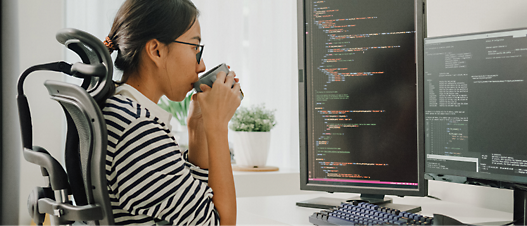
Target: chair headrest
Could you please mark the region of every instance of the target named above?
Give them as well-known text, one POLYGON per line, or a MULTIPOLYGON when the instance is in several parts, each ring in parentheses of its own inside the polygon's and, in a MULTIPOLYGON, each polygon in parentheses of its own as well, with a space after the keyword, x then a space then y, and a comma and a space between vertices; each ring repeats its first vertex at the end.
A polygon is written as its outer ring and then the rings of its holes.
POLYGON ((85 79, 82 85, 98 104, 104 101, 112 95, 115 88, 112 78, 113 72, 113 63, 108 49, 98 38, 86 32, 72 28, 66 28, 57 32, 56 37, 57 41, 61 43, 79 55, 83 63, 77 63, 72 65, 72 73, 78 72, 78 74, 73 76, 84 78, 85 79))

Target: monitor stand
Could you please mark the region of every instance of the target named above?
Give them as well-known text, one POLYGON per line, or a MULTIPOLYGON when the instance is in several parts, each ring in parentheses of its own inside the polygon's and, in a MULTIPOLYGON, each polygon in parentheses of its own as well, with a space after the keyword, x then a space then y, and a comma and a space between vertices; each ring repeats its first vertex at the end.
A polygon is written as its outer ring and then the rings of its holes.
POLYGON ((419 206, 410 205, 394 204, 392 199, 383 195, 362 194, 357 197, 353 197, 349 199, 344 199, 325 197, 320 197, 312 199, 299 202, 296 203, 297 206, 312 208, 329 209, 338 206, 343 202, 359 201, 360 202, 367 202, 381 206, 396 209, 407 212, 414 213, 421 211, 421 207, 419 206))

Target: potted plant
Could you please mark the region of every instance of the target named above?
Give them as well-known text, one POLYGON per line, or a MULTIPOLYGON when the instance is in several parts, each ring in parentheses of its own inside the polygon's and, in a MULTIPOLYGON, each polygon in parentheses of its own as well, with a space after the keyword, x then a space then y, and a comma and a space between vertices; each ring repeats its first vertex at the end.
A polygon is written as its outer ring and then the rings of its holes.
POLYGON ((236 112, 230 122, 229 128, 234 131, 233 135, 234 157, 238 166, 243 167, 256 168, 265 167, 269 150, 270 140, 270 131, 276 124, 274 112, 277 110, 267 110, 263 104, 249 108, 240 107, 236 112))
POLYGON ((188 131, 186 123, 189 108, 191 99, 193 92, 189 92, 186 97, 182 101, 178 102, 169 100, 165 97, 161 98, 158 105, 166 111, 172 114, 174 118, 172 119, 178 123, 171 123, 172 127, 172 132, 174 133, 176 140, 181 147, 186 148, 188 145, 188 131))

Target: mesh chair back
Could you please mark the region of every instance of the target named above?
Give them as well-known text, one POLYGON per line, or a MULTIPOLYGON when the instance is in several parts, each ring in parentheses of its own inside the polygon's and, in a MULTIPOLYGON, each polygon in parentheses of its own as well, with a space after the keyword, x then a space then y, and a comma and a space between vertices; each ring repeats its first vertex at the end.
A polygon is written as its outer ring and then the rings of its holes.
MULTIPOLYGON (((82 88, 72 84, 56 81, 46 81, 45 84, 52 99, 58 101, 62 106, 73 122, 78 136, 78 148, 74 146, 66 149, 66 156, 78 156, 78 158, 66 159, 67 164, 73 165, 77 164, 80 168, 84 188, 80 188, 72 186, 72 190, 83 189, 86 196, 85 202, 89 205, 100 205, 103 211, 103 219, 92 223, 103 225, 110 225, 114 224, 111 206, 108 195, 105 166, 106 162, 107 138, 107 133, 105 121, 101 111, 98 105, 92 97, 82 88)), ((72 174, 71 169, 68 174, 72 174)), ((75 197, 76 200, 81 198, 75 197)))

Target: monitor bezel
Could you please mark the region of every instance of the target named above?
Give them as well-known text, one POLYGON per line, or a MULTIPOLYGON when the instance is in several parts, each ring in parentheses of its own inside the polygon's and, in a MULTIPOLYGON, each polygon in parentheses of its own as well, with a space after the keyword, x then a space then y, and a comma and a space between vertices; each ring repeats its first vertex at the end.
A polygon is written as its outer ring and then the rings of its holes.
POLYGON ((297 0, 297 7, 298 47, 298 71, 299 81, 298 85, 299 99, 299 114, 300 176, 300 189, 304 190, 334 192, 356 193, 382 195, 413 196, 426 196, 428 193, 428 184, 424 177, 425 173, 424 132, 420 130, 424 129, 424 99, 422 94, 424 85, 423 76, 424 70, 423 68, 424 50, 423 46, 425 34, 425 18, 426 20, 425 0, 414 0, 414 22, 416 30, 415 41, 416 39, 416 73, 417 105, 416 109, 417 113, 417 117, 416 121, 417 127, 417 133, 418 175, 418 189, 385 188, 364 186, 349 186, 325 185, 309 183, 307 172, 308 168, 307 151, 308 143, 306 127, 307 123, 307 100, 306 95, 307 85, 305 81, 306 77, 305 46, 306 19, 304 14, 305 10, 305 0, 297 0))

